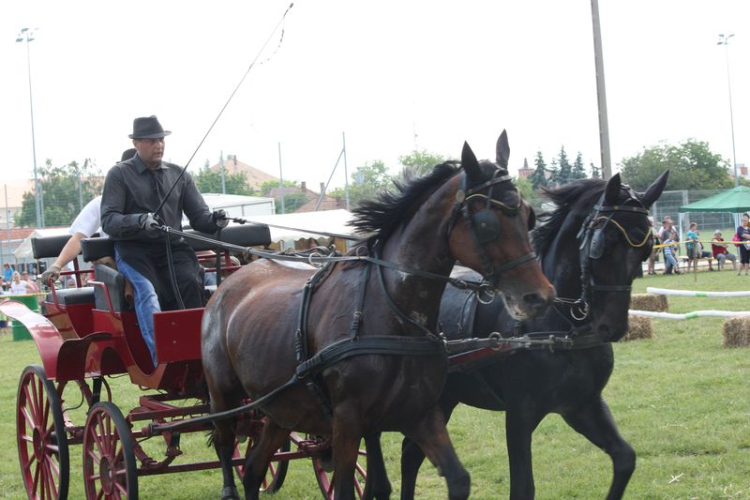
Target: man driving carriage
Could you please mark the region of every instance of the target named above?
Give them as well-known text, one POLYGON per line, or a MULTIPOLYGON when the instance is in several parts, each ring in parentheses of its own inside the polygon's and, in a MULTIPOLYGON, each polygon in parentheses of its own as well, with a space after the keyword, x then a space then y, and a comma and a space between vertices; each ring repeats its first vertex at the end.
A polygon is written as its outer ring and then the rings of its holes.
POLYGON ((136 316, 145 342, 156 366, 153 314, 162 310, 203 307, 203 274, 194 252, 182 238, 172 236, 167 245, 167 235, 158 228, 163 225, 180 230, 183 211, 193 228, 206 233, 213 233, 228 224, 224 211, 211 212, 196 187, 190 175, 176 165, 162 161, 165 147, 165 137, 172 132, 163 129, 156 116, 135 118, 131 137, 137 152, 135 156, 112 167, 106 177, 103 190, 101 210, 102 229, 115 241, 115 257, 119 271, 132 283, 134 289, 136 316), (174 271, 170 278, 170 260, 174 271))

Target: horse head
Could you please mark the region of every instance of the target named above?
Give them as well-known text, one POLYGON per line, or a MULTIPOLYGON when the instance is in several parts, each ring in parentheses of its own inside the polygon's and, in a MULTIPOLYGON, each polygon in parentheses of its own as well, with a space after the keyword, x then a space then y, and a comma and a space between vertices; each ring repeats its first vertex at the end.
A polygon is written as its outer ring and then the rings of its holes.
POLYGON ((619 174, 614 175, 606 184, 603 192, 582 226, 578 236, 582 291, 581 299, 588 304, 587 314, 590 327, 606 341, 617 341, 628 331, 628 313, 632 283, 640 271, 642 262, 646 260, 653 250, 653 239, 651 227, 648 220, 648 210, 664 190, 668 176, 667 170, 647 188, 646 193, 637 193, 621 182, 619 174))
POLYGON ((530 206, 522 197, 513 183, 507 171, 509 152, 507 135, 504 130, 496 143, 496 161, 478 160, 466 142, 463 147, 461 163, 463 174, 460 179, 448 228, 450 252, 456 260, 478 272, 498 290, 502 293, 509 310, 519 319, 537 315, 544 311, 554 297, 554 290, 542 272, 529 241, 528 232, 534 225, 534 213, 530 206))

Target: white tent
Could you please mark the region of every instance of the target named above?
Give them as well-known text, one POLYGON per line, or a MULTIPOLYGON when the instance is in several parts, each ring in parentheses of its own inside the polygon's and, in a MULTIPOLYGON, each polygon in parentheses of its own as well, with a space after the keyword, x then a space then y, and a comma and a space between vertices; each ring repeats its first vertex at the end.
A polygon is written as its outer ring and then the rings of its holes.
POLYGON ((23 241, 13 253, 17 261, 26 261, 33 260, 33 256, 31 244, 32 238, 49 237, 70 234, 70 227, 60 227, 58 228, 50 228, 36 229, 26 238, 23 241))
POLYGON ((245 217, 246 220, 270 225, 271 240, 275 242, 283 241, 283 248, 293 248, 295 240, 302 238, 317 238, 322 236, 354 239, 363 237, 348 225, 354 216, 348 211, 343 209, 326 211, 245 217))

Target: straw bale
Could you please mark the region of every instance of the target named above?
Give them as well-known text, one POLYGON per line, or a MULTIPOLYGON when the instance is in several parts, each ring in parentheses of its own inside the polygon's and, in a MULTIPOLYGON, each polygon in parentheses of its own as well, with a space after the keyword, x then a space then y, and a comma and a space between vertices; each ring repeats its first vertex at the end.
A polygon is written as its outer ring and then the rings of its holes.
POLYGON ((750 317, 733 317, 725 320, 723 327, 723 345, 729 347, 750 347, 750 317))
POLYGON ((666 295, 658 294, 652 294, 648 293, 646 294, 631 294, 631 300, 630 309, 647 311, 664 312, 668 311, 668 301, 666 295))
POLYGON ((629 330, 622 340, 627 341, 642 339, 652 339, 656 337, 653 331, 650 317, 638 316, 629 316, 629 330))

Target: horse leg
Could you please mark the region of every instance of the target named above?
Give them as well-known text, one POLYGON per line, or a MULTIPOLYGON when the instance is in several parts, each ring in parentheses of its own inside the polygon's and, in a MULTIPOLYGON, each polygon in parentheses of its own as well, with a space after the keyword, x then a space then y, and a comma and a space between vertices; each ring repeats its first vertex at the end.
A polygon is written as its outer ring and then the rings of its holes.
POLYGON ((516 500, 534 498, 535 492, 532 461, 532 434, 544 416, 532 410, 534 406, 524 405, 525 407, 514 406, 506 411, 506 435, 511 481, 511 487, 510 500, 516 500))
POLYGON ((456 500, 468 498, 470 491, 470 475, 459 461, 447 431, 445 419, 439 407, 435 406, 416 426, 404 431, 404 435, 415 442, 421 449, 424 454, 437 468, 440 475, 445 477, 448 489, 449 499, 456 500))
MULTIPOLYGON (((221 500, 239 500, 239 494, 236 488, 234 478, 234 472, 232 462, 235 444, 235 432, 234 427, 235 423, 235 419, 226 419, 214 421, 214 429, 212 435, 212 440, 218 457, 220 461, 223 477, 223 488, 221 496, 221 500)), ((212 411, 214 412, 222 410, 213 410, 214 404, 212 399, 212 411)))
POLYGON ((270 463, 275 453, 284 443, 289 437, 290 431, 275 424, 268 419, 265 419, 261 434, 257 442, 252 448, 246 462, 243 483, 246 499, 257 500, 260 494, 260 489, 262 485, 270 463))
POLYGON ((334 500, 354 500, 355 492, 354 477, 362 434, 361 422, 358 411, 354 404, 343 402, 334 407, 332 444, 334 467, 334 500))
POLYGON ((636 461, 636 455, 634 450, 621 436, 606 402, 600 397, 594 401, 580 409, 564 414, 563 418, 571 427, 608 454, 611 458, 613 463, 613 478, 607 499, 614 500, 622 498, 629 481, 635 469, 636 461))
POLYGON ((365 489, 363 493, 363 499, 389 500, 392 490, 391 485, 388 478, 380 441, 381 433, 377 433, 365 437, 365 441, 367 456, 367 475, 365 489))
MULTIPOLYGON (((401 473, 402 482, 401 485, 401 496, 402 500, 406 500, 414 498, 418 474, 425 457, 425 455, 420 447, 412 440, 406 436, 402 442, 401 473)), ((441 398, 439 404, 443 413, 446 425, 458 403, 457 401, 449 400, 445 398, 441 398)))

